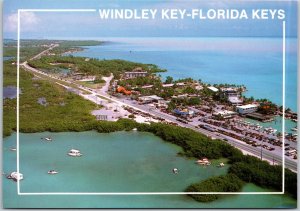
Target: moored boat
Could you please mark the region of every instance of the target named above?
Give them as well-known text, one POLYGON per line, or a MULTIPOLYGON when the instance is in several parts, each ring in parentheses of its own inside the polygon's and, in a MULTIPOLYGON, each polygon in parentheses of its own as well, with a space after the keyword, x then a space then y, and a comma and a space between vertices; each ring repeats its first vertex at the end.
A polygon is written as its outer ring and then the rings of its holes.
POLYGON ((17 172, 14 172, 10 173, 7 177, 7 179, 13 179, 15 181, 19 181, 23 179, 23 174, 17 172))
POLYGON ((221 162, 218 166, 219 167, 224 167, 225 165, 225 164, 221 162))
POLYGON ((209 160, 207 158, 203 158, 198 160, 195 162, 201 165, 210 165, 211 164, 209 160))
POLYGON ((78 157, 82 156, 81 152, 79 150, 75 149, 71 149, 68 153, 68 155, 74 157, 78 157))
POLYGON ((58 172, 54 170, 50 170, 49 169, 48 174, 53 174, 51 175, 55 174, 58 174, 58 172))
POLYGON ((178 174, 178 169, 177 168, 173 168, 173 170, 172 170, 174 174, 178 174))

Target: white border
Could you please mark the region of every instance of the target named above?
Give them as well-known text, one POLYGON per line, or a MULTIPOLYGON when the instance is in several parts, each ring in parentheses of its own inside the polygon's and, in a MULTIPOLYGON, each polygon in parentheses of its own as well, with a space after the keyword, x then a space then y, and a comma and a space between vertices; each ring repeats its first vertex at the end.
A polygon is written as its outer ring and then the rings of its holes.
MULTIPOLYGON (((282 147, 282 192, 98 192, 100 193, 94 192, 36 192, 32 193, 26 192, 20 192, 20 182, 21 181, 17 180, 17 191, 18 195, 184 195, 191 194, 198 195, 203 194, 230 195, 251 195, 280 194, 284 194, 285 186, 285 162, 284 147, 282 147)), ((20 166, 19 165, 19 150, 20 152, 19 143, 19 82, 20 58, 20 28, 21 12, 83 12, 96 12, 96 9, 18 9, 18 20, 17 43, 17 145, 16 143, 17 151, 17 172, 19 173, 20 166)), ((282 59, 282 74, 283 72, 282 81, 282 106, 283 110, 282 121, 282 145, 284 146, 285 142, 285 138, 284 134, 285 128, 285 73, 286 69, 285 69, 286 43, 286 29, 285 20, 282 23, 282 52, 283 50, 282 59)))

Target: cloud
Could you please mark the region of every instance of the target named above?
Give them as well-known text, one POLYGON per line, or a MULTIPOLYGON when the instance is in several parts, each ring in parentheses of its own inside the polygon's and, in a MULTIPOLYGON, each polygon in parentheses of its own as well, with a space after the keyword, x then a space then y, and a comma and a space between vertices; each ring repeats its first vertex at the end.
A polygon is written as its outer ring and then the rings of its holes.
MULTIPOLYGON (((40 21, 40 19, 32 12, 23 11, 21 12, 20 13, 20 24, 22 31, 32 31, 37 26, 40 21)), ((4 20, 4 30, 8 32, 15 32, 17 31, 18 21, 18 14, 16 13, 15 13, 8 15, 4 20)))

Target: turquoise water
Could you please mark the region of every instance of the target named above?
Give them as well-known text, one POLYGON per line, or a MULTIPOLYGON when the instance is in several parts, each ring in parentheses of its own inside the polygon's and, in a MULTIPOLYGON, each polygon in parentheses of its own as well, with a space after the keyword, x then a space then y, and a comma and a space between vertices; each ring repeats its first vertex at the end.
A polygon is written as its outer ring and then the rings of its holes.
MULTIPOLYGON (((193 159, 187 159, 176 154, 181 150, 177 146, 167 143, 150 133, 132 132, 120 132, 105 134, 90 131, 77 133, 48 133, 20 134, 20 172, 24 174, 24 179, 20 183, 21 192, 37 193, 44 192, 152 192, 182 192, 189 184, 217 175, 221 175, 226 173, 228 166, 224 168, 215 167, 221 161, 215 161, 210 167, 202 167, 195 164, 193 159), (83 153, 83 157, 68 157, 67 152, 72 148, 77 148, 83 153), (56 169, 60 173, 56 175, 47 175, 49 169, 56 169), (180 170, 178 176, 171 173, 174 166, 180 170), (52 142, 43 141, 40 137, 48 137, 52 137, 52 142)), ((9 208, 114 208, 122 207, 143 208, 253 208, 296 207, 296 201, 290 197, 279 195, 262 195, 258 197, 254 195, 242 195, 226 196, 217 201, 209 203, 199 203, 184 195, 122 196, 96 196, 52 195, 16 196, 16 183, 4 178, 3 183, 4 197, 4 207, 9 208)), ((16 134, 4 139, 3 151, 4 155, 3 172, 8 173, 16 170, 16 152, 8 150, 16 145, 16 134)), ((270 191, 248 183, 242 191, 270 191)))
MULTIPOLYGON (((267 98, 280 105, 282 104, 282 38, 226 38, 222 37, 210 38, 184 38, 106 38, 103 40, 113 41, 105 45, 88 47, 84 51, 73 53, 73 55, 104 59, 123 59, 131 61, 156 64, 162 68, 168 69, 168 73, 160 73, 164 77, 169 75, 176 79, 188 77, 196 79, 202 79, 202 81, 213 84, 218 83, 224 83, 243 84, 247 86, 248 90, 245 96, 253 96, 256 98, 267 98)), ((297 104, 297 39, 291 38, 287 38, 286 43, 286 105, 296 112, 297 104)))

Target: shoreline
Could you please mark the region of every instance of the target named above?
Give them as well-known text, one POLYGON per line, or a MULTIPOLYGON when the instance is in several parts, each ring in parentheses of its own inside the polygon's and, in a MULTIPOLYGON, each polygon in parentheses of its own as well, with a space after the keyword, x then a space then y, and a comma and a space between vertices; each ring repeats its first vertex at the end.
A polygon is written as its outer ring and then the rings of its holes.
MULTIPOLYGON (((155 123, 148 125, 143 124, 139 124, 133 121, 129 120, 122 120, 114 123, 110 122, 100 122, 90 120, 84 128, 82 127, 82 123, 75 123, 72 125, 64 125, 68 128, 63 129, 61 132, 66 130, 80 131, 78 128, 81 128, 81 131, 88 131, 89 130, 94 129, 100 132, 111 132, 125 130, 131 130, 136 128, 140 131, 150 132, 168 142, 173 143, 183 148, 185 157, 196 157, 200 158, 205 156, 211 159, 219 158, 223 157, 225 158, 241 160, 243 162, 244 157, 240 151, 232 146, 220 140, 216 140, 212 142, 210 138, 197 131, 179 126, 173 126, 165 124, 159 123, 155 123), (210 143, 204 150, 202 145, 208 143, 210 143)), ((249 158, 252 162, 257 163, 261 163, 261 161, 253 158, 249 158)), ((269 165, 267 167, 271 169, 277 169, 273 166, 269 165)), ((52 131, 56 131, 50 127, 52 126, 47 126, 52 131)), ((26 132, 30 132, 30 128, 28 127, 26 132)), ((277 172, 275 171, 274 176, 277 177, 277 172)), ((41 131, 46 128, 40 128, 41 131)), ((249 167, 250 171, 254 170, 249 167)), ((57 128, 55 129, 61 130, 61 128, 57 128)), ((264 169, 259 170, 264 172, 264 169)))
MULTIPOLYGON (((185 73, 182 77, 178 72, 180 71, 184 71, 182 67, 180 70, 179 66, 176 70, 176 67, 172 67, 162 66, 164 68, 168 69, 172 69, 172 71, 168 71, 168 73, 164 73, 162 74, 165 78, 169 72, 176 80, 180 78, 190 77, 198 79, 199 78, 204 78, 205 77, 199 76, 192 77, 194 76, 194 72, 190 73, 193 75, 189 76, 185 73)), ((131 58, 130 54, 126 51, 131 48, 127 47, 125 49, 121 48, 120 51, 127 55, 119 57, 118 58, 119 58, 132 61, 134 62, 139 61, 141 61, 148 64, 148 60, 143 61, 145 60, 143 58, 139 60, 134 55, 131 60, 131 58)), ((112 55, 106 56, 101 56, 101 58, 98 58, 94 51, 90 51, 90 56, 89 53, 88 49, 85 49, 84 52, 88 52, 81 55, 89 58, 108 59, 106 60, 117 58, 117 56, 113 57, 112 55)), ((214 84, 214 83, 219 84, 223 82, 217 79, 215 80, 210 80, 210 78, 204 80, 209 83, 214 84)), ((277 97, 275 101, 273 98, 269 98, 271 102, 276 102, 275 104, 279 106, 280 106, 282 101, 281 99, 277 100, 277 97)), ((295 104, 293 101, 290 106, 286 106, 287 109, 289 107, 293 110, 294 114, 297 110, 297 106, 295 109, 295 104)), ((247 97, 256 96, 255 93, 257 93, 257 90, 255 90, 250 94, 246 94, 247 97)), ((125 39, 119 38, 120 41, 126 42, 126 39, 130 39, 132 38, 127 38, 125 39)), ((267 95, 261 96, 257 95, 260 96, 256 98, 264 98, 269 96, 267 95)), ((97 46, 96 45, 97 49, 101 50, 101 46, 97 46)), ((114 40, 118 41, 118 37, 114 39, 114 40)), ((160 62, 159 62, 155 64, 157 64, 161 66, 160 62)), ((141 41, 137 41, 138 45, 142 40, 141 39, 141 41)), ((105 53, 106 52, 106 48, 105 47, 104 52, 105 53)), ((231 82, 235 84, 239 82, 231 82)), ((81 54, 79 55, 73 55, 76 56, 80 56, 81 54)), ((155 41, 153 40, 155 47, 155 41)), ((186 71, 190 71, 188 69, 188 67, 186 71)), ((231 83, 229 82, 225 81, 227 82, 225 83, 231 83)), ((250 89, 253 90, 253 87, 250 89)), ((147 43, 147 39, 145 42, 147 43)), ((160 45, 157 46, 160 47, 160 45)), ((143 56, 143 54, 140 55, 143 56)), ((129 44, 131 43, 130 41, 129 44)), ((243 83, 245 82, 240 82, 243 83)))

